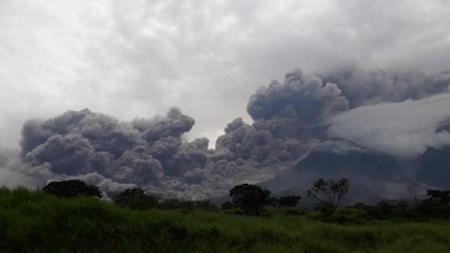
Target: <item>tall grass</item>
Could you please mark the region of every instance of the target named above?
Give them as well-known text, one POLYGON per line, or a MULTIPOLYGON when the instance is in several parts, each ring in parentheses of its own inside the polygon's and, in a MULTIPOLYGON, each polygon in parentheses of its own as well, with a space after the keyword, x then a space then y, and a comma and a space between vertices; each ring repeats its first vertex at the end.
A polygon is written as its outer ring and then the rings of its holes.
POLYGON ((379 221, 367 222, 360 225, 342 225, 314 220, 305 215, 287 215, 283 212, 274 212, 268 217, 244 217, 219 211, 215 212, 195 210, 188 211, 174 210, 150 210, 142 211, 119 208, 113 204, 90 198, 61 199, 39 192, 33 192, 23 189, 12 190, 0 189, 0 252, 215 252, 302 252, 306 253, 371 252, 419 253, 450 252, 450 221, 416 223, 410 222, 379 221))

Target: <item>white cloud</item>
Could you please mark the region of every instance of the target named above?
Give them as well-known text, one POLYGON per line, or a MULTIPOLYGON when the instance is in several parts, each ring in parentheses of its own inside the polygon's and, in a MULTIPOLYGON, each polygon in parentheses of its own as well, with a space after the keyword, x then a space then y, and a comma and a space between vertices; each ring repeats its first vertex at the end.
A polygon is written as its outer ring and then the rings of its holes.
POLYGON ((179 1, 123 1, 112 0, 86 1, 6 0, 0 2, 0 133, 1 146, 16 145, 23 121, 30 117, 50 117, 69 109, 89 108, 126 119, 141 116, 150 116, 164 111, 172 105, 179 106, 198 121, 191 135, 216 136, 220 129, 235 117, 245 115, 245 103, 257 86, 265 85, 275 78, 279 79, 287 71, 299 66, 307 72, 325 71, 350 64, 362 65, 366 68, 409 68, 416 67, 434 71, 450 68, 450 39, 448 35, 450 3, 442 0, 422 1, 333 1, 329 0, 311 1, 268 1, 259 0, 245 1, 201 0, 179 1))
POLYGON ((422 154, 428 147, 432 147, 436 148, 450 144, 450 133, 444 130, 440 132, 439 128, 442 123, 450 124, 450 93, 446 93, 417 100, 408 100, 398 103, 383 103, 374 105, 362 106, 352 110, 339 114, 330 120, 331 125, 329 129, 329 134, 333 137, 343 138, 377 151, 389 153, 404 158, 410 158, 422 154))

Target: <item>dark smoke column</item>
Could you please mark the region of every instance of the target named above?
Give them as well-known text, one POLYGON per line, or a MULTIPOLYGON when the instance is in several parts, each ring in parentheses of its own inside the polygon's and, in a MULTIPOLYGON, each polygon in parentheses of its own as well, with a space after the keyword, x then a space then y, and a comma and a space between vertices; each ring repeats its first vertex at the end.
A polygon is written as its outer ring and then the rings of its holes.
POLYGON ((208 147, 204 140, 196 140, 191 143, 184 143, 181 136, 190 130, 195 122, 192 118, 181 113, 179 109, 173 108, 164 116, 158 116, 152 119, 139 119, 132 122, 122 122, 110 116, 92 112, 87 109, 79 111, 69 111, 59 116, 45 121, 33 120, 26 122, 22 130, 22 159, 33 168, 44 167, 56 175, 63 176, 76 176, 94 172, 120 183, 131 183, 141 185, 157 185, 166 176, 176 175, 184 172, 182 161, 189 161, 190 166, 202 166, 206 164, 205 146, 208 147))

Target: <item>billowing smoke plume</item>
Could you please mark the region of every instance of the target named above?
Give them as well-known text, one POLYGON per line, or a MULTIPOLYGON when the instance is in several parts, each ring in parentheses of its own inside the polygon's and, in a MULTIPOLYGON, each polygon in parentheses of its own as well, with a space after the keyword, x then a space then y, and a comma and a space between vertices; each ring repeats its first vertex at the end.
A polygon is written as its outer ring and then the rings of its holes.
MULTIPOLYGON (((389 73, 381 71, 370 72, 354 70, 322 75, 307 75, 298 70, 287 74, 283 82, 273 81, 269 86, 258 89, 250 98, 247 109, 254 122, 247 123, 238 117, 225 127, 224 134, 217 139, 215 150, 208 149, 209 140, 204 138, 187 141, 182 136, 194 126, 194 119, 173 108, 164 116, 123 122, 106 115, 85 110, 68 112, 46 121, 32 120, 25 123, 22 132, 22 147, 21 158, 25 174, 42 182, 69 177, 80 178, 100 186, 105 191, 138 185, 152 192, 172 197, 201 198, 224 194, 233 186, 240 183, 258 183, 269 179, 285 169, 302 167, 306 163, 319 161, 312 156, 325 143, 334 143, 333 151, 320 151, 320 157, 334 157, 343 161, 332 174, 337 176, 357 174, 360 179, 365 172, 346 169, 347 158, 338 158, 357 144, 367 158, 360 161, 378 161, 380 157, 371 158, 372 154, 384 153, 395 161, 396 157, 413 159, 429 148, 439 148, 450 144, 446 122, 450 115, 448 90, 450 75, 429 75, 422 73, 389 73), (337 142, 334 138, 346 140, 337 142)), ((372 171, 370 178, 372 186, 382 181, 386 184, 386 177, 372 171)), ((322 177, 324 169, 308 169, 309 178, 322 177)), ((411 182, 411 177, 403 181, 402 175, 397 175, 395 185, 399 182, 411 182)), ((354 168, 360 167, 353 163, 354 168)))
POLYGON ((217 140, 216 150, 224 149, 231 152, 234 157, 241 159, 262 162, 271 166, 289 163, 298 159, 315 143, 334 137, 350 140, 368 148, 401 156, 408 155, 418 155, 427 148, 447 144, 442 138, 445 132, 436 132, 437 128, 450 112, 447 105, 448 99, 438 97, 412 102, 406 100, 424 98, 431 95, 448 91, 450 77, 447 73, 431 75, 419 72, 404 72, 390 73, 383 71, 366 71, 354 69, 337 73, 317 76, 305 75, 299 70, 288 73, 283 83, 274 81, 267 87, 260 88, 250 98, 247 109, 254 122, 250 125, 244 123, 240 118, 230 123, 225 130, 225 134, 217 140), (414 137, 408 142, 388 137, 394 131, 403 135, 394 137, 408 139, 407 135, 414 131, 420 132, 422 143, 414 137), (384 102, 399 102, 396 104, 374 107, 368 106, 384 102), (363 105, 367 105, 348 113, 346 111, 363 105), (425 132, 436 133, 436 136, 425 136, 425 132), (378 131, 379 136, 375 136, 374 131, 378 131), (381 115, 375 115, 376 111, 381 115), (327 130, 331 123, 331 129, 327 130), (385 140, 380 139, 384 136, 385 140))
POLYGON ((189 159, 190 155, 198 156, 198 152, 205 152, 205 145, 197 145, 205 140, 195 140, 192 145, 182 143, 182 134, 190 130, 194 123, 193 119, 183 114, 177 109, 171 109, 165 117, 157 117, 151 120, 138 119, 132 122, 121 122, 107 115, 92 112, 86 109, 81 111, 70 111, 47 121, 39 121, 33 120, 26 123, 23 128, 22 155, 24 160, 32 166, 47 165, 51 172, 58 174, 75 175, 97 172, 118 182, 142 184, 156 183, 166 175, 178 175, 183 172, 176 166, 182 158, 189 159))
POLYGON ((287 190, 281 186, 300 190, 311 185, 313 180, 322 177, 348 177, 355 181, 354 190, 351 195, 359 199, 369 199, 414 196, 427 187, 442 186, 442 180, 422 180, 425 171, 431 169, 421 167, 418 175, 416 166, 412 166, 428 148, 439 148, 450 145, 449 129, 450 115, 449 93, 450 77, 447 73, 431 75, 419 72, 404 72, 390 73, 382 71, 372 71, 352 70, 340 73, 316 76, 308 76, 297 70, 287 74, 284 83, 273 82, 267 87, 259 89, 250 99, 247 109, 254 122, 250 125, 244 123, 239 118, 228 125, 225 135, 218 139, 216 149, 227 148, 233 156, 248 161, 257 161, 258 166, 279 166, 290 169, 274 178, 273 183, 267 183, 272 189, 287 190), (335 148, 323 150, 324 143, 332 143, 335 148), (327 165, 322 160, 330 160, 327 165), (388 190, 380 192, 380 187, 388 190), (361 150, 355 153, 354 148, 361 150))
POLYGON ((274 80, 268 87, 260 88, 255 94, 251 96, 247 109, 252 118, 256 120, 263 120, 272 119, 276 117, 285 117, 295 119, 306 126, 308 121, 313 121, 344 110, 348 109, 348 102, 346 98, 341 95, 342 91, 335 83, 325 82, 320 78, 316 76, 306 76, 300 70, 296 70, 287 74, 284 83, 281 84, 274 80))
POLYGON ((450 72, 438 73, 428 73, 420 71, 397 71, 391 72, 380 70, 370 71, 359 69, 349 69, 329 74, 321 75, 323 79, 329 82, 337 83, 343 94, 348 99, 351 109, 362 105, 375 104, 382 102, 400 102, 409 99, 420 99, 429 96, 447 91, 450 83, 450 72))
POLYGON ((304 75, 299 69, 287 74, 285 81, 281 83, 274 81, 267 87, 260 88, 255 94, 251 96, 247 108, 248 112, 254 121, 252 125, 246 124, 239 118, 230 123, 225 129, 225 134, 217 139, 216 150, 225 153, 229 153, 234 160, 239 159, 256 162, 258 166, 277 166, 284 165, 300 158, 304 155, 315 140, 323 136, 323 119, 340 112, 348 109, 348 100, 341 95, 341 91, 336 84, 325 82, 317 76, 304 75))

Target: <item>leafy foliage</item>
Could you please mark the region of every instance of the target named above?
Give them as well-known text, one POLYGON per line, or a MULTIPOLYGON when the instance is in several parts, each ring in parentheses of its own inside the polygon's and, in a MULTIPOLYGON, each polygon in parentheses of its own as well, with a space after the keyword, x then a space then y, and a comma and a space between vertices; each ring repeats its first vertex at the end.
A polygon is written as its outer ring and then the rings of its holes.
POLYGON ((186 212, 178 210, 164 210, 150 209, 142 211, 125 208, 93 198, 80 197, 67 199, 54 197, 47 194, 20 189, 12 191, 0 188, 0 251, 5 253, 20 252, 114 252, 163 252, 167 253, 186 252, 213 252, 217 253, 240 252, 265 252, 342 253, 353 252, 386 253, 390 252, 403 253, 421 253, 425 252, 442 253, 450 252, 450 220, 440 220, 436 222, 372 221, 358 224, 355 219, 361 219, 361 211, 338 209, 334 215, 343 222, 327 222, 312 220, 303 215, 291 216, 285 215, 283 209, 273 209, 270 217, 246 217, 231 215, 221 211, 216 212, 197 210, 186 212))
POLYGON ((261 215, 264 210, 264 206, 268 205, 270 202, 270 198, 271 192, 258 186, 247 184, 244 184, 233 187, 230 191, 230 197, 232 197, 232 201, 234 205, 240 208, 241 212, 245 215, 261 215))
POLYGON ((224 202, 221 206, 222 209, 227 210, 231 209, 235 207, 234 204, 229 201, 225 201, 227 202, 224 202))
POLYGON ((130 208, 135 209, 146 209, 156 207, 158 203, 158 199, 152 196, 145 194, 144 190, 138 187, 130 189, 127 189, 113 197, 113 202, 122 207, 130 208))
POLYGON ((450 191, 428 190, 427 192, 428 198, 423 201, 418 205, 417 209, 423 216, 434 217, 439 217, 450 218, 450 191))
POLYGON ((191 200, 169 199, 164 199, 159 202, 157 207, 161 209, 180 209, 189 210, 196 209, 209 210, 213 210, 217 208, 209 201, 207 200, 191 200))
POLYGON ((427 190, 427 195, 428 195, 430 200, 434 201, 438 201, 442 203, 450 203, 450 191, 436 190, 427 190))
POLYGON ((44 192, 54 195, 58 197, 67 197, 88 196, 92 196, 100 198, 102 194, 98 187, 92 185, 88 185, 84 182, 80 180, 67 180, 63 181, 57 181, 51 182, 41 189, 44 192))
POLYGON ((308 196, 319 201, 319 205, 320 209, 330 209, 334 210, 339 205, 340 201, 344 195, 348 192, 349 188, 349 183, 348 179, 344 178, 337 180, 330 179, 325 181, 323 178, 319 178, 313 185, 311 189, 308 192, 308 196))
POLYGON ((272 204, 277 207, 296 207, 301 199, 301 196, 297 195, 291 195, 287 196, 282 196, 275 198, 272 200, 272 204))
POLYGON ((428 198, 420 201, 416 199, 414 202, 410 201, 403 201, 383 200, 374 205, 366 205, 362 203, 358 203, 353 206, 354 209, 362 210, 368 215, 367 219, 372 220, 409 220, 420 221, 432 219, 450 219, 450 206, 449 191, 428 190, 427 192, 428 198))
POLYGON ((209 201, 205 200, 200 200, 196 201, 190 200, 168 199, 159 199, 154 196, 146 194, 143 189, 138 187, 136 188, 128 189, 120 193, 113 197, 113 202, 122 207, 141 210, 153 208, 164 209, 199 209, 210 210, 215 208, 209 201))

